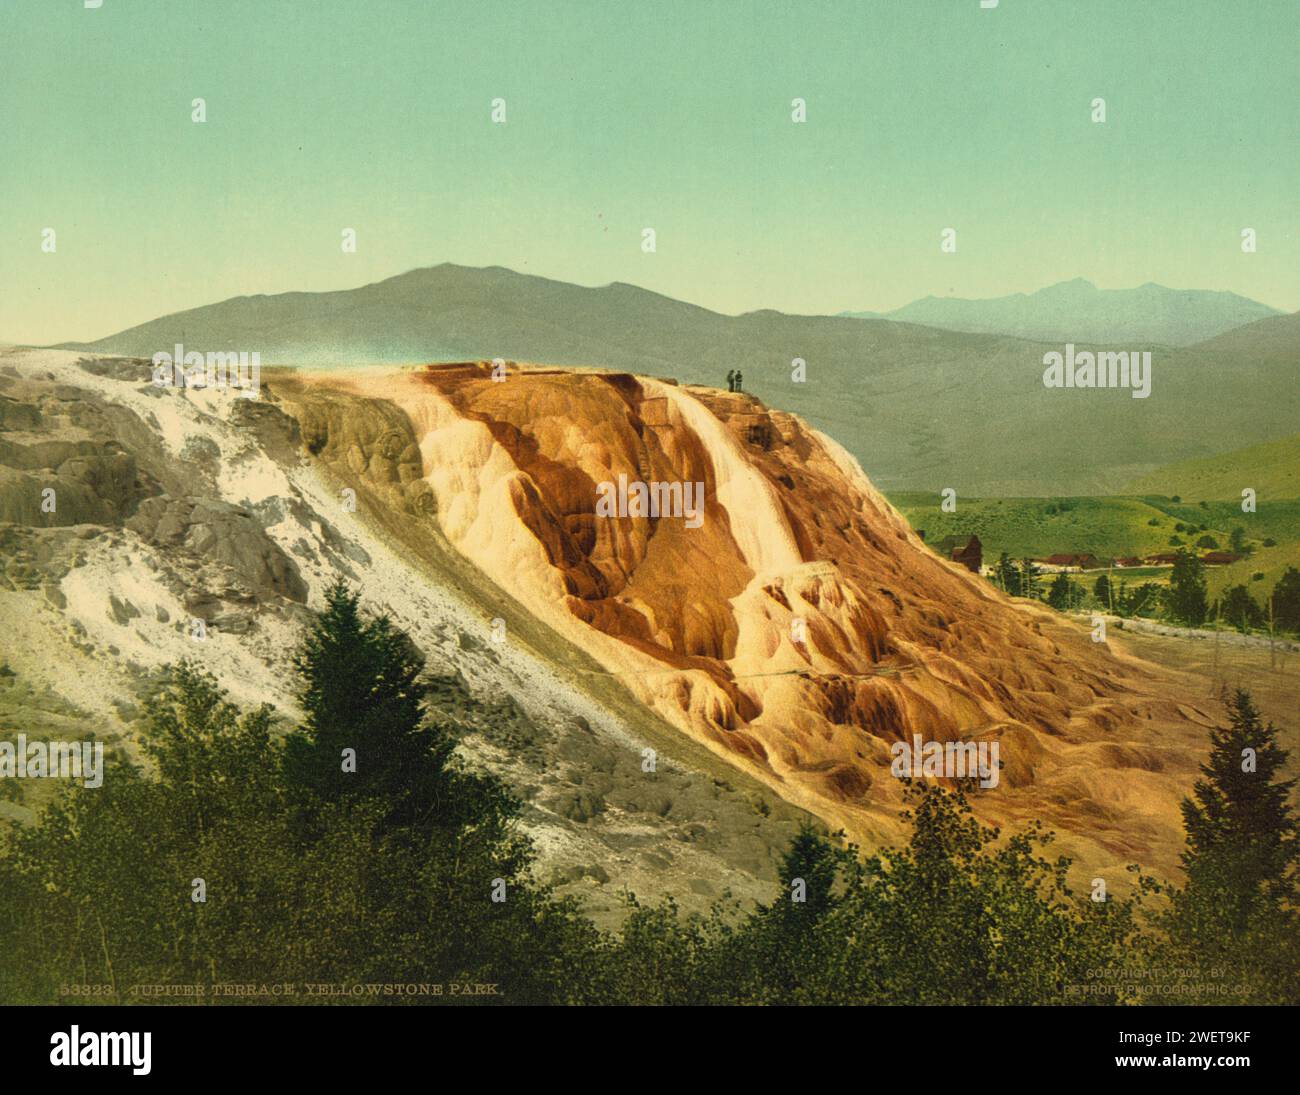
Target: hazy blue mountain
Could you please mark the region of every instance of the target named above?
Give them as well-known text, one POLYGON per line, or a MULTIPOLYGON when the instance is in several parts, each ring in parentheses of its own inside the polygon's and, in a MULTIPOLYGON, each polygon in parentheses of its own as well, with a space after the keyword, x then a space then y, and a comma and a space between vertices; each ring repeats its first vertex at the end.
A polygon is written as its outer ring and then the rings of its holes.
MULTIPOLYGON (((1047 389, 1042 384, 1043 354, 1052 346, 1001 335, 962 333, 889 320, 789 315, 771 310, 727 316, 622 283, 592 289, 494 267, 472 268, 444 264, 411 272, 354 290, 243 297, 167 316, 76 349, 146 357, 182 342, 188 349, 259 351, 265 364, 391 363, 494 358, 565 365, 593 365, 723 387, 728 369, 742 370, 745 389, 775 407, 796 412, 846 445, 882 489, 954 489, 988 496, 1106 493, 1165 464, 1293 435, 1298 411, 1294 364, 1283 358, 1205 345, 1180 349, 1156 349, 1151 397, 1135 400, 1129 391, 1047 389), (807 362, 807 382, 792 382, 791 362, 798 357, 807 362)), ((1283 331, 1266 339, 1300 346, 1300 335, 1283 331)))
MULTIPOLYGON (((1274 308, 1229 292, 1171 289, 1151 282, 1130 290, 1102 290, 1081 277, 1030 293, 983 299, 929 296, 886 314, 883 318, 973 333, 994 333, 1039 340, 1082 343, 1138 343, 1180 346, 1199 342, 1229 330, 1278 313, 1274 308)), ((841 313, 855 318, 874 317, 880 313, 841 313)))

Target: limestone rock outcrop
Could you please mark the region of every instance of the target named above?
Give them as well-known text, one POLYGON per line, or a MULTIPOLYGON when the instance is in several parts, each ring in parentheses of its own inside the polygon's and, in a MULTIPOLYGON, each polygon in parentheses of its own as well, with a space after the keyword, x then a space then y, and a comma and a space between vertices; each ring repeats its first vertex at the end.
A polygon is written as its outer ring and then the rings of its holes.
POLYGON ((307 590, 294 562, 266 533, 262 526, 251 513, 227 503, 210 499, 192 499, 161 496, 144 500, 125 526, 140 535, 145 542, 157 547, 187 552, 197 563, 225 565, 243 586, 246 598, 259 600, 276 595, 305 603, 307 590))

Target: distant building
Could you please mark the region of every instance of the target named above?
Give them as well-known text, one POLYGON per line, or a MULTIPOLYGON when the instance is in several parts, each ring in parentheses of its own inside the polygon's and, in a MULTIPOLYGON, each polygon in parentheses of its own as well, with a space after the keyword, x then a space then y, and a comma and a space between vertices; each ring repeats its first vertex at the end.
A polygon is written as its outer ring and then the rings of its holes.
POLYGON ((1044 568, 1050 571, 1062 572, 1095 569, 1101 566, 1100 561, 1092 553, 1063 553, 1054 555, 1038 561, 1044 568))
POLYGON ((1205 565, 1228 565, 1242 559, 1243 555, 1222 551, 1211 551, 1201 556, 1201 562, 1205 565))
POLYGON ((1140 567, 1143 561, 1137 557, 1123 557, 1117 558, 1114 562, 1114 566, 1118 568, 1123 568, 1140 567))
POLYGON ((959 563, 976 574, 980 573, 982 565, 982 544, 977 536, 972 535, 964 547, 952 550, 951 560, 959 563))
POLYGON ((1149 566, 1171 566, 1177 562, 1179 558, 1179 553, 1171 552, 1159 553, 1145 557, 1144 563, 1149 566))

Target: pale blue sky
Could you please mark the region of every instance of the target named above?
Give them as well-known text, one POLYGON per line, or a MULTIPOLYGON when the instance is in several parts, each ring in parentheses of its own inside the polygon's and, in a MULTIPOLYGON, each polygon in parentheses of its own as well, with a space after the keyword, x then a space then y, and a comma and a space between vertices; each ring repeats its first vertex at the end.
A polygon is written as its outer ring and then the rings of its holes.
POLYGON ((1297 242, 1297 4, 1270 0, 1007 0, 987 11, 975 0, 821 2, 494 2, 107 0, 95 11, 74 0, 0 0, 0 339, 37 342, 98 337, 162 314, 239 294, 351 287, 435 262, 500 265, 590 285, 622 280, 726 312, 884 310, 926 295, 993 296, 1083 275, 1108 289, 1145 283, 1232 290, 1289 311, 1300 306, 1297 242), (940 254, 939 231, 958 229, 958 254, 940 254), (1258 230, 1258 254, 1240 252, 1240 228, 1258 230), (490 123, 491 99, 507 99, 507 125, 490 123), (1090 100, 1107 99, 1108 123, 1090 122, 1090 100), (340 252, 342 228, 357 229, 357 254, 340 252), (808 101, 806 125, 789 120, 794 96, 808 101), (191 123, 191 99, 206 98, 208 122, 191 123), (657 229, 657 254, 640 251, 643 227, 657 229), (42 228, 57 229, 57 253, 41 253, 42 228))

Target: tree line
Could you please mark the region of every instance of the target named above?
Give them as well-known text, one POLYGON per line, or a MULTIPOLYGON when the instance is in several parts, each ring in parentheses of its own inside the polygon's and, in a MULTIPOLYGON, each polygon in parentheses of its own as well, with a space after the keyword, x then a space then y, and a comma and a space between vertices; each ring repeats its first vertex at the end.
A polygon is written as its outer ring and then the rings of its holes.
POLYGON ((1130 585, 1123 577, 1116 581, 1111 574, 1099 574, 1090 588, 1065 572, 1056 572, 1048 582, 1041 567, 1032 559, 1013 560, 1004 552, 993 567, 990 580, 1009 595, 1043 600, 1061 612, 1090 607, 1123 617, 1165 618, 1171 622, 1192 627, 1222 623, 1243 633, 1260 630, 1300 634, 1300 570, 1289 566, 1270 593, 1260 603, 1243 583, 1226 588, 1217 599, 1210 599, 1204 563, 1191 552, 1180 550, 1170 573, 1168 585, 1147 581, 1130 585))
MULTIPOLYGON (((1296 825, 1282 772, 1287 755, 1244 691, 1231 697, 1200 778, 1183 804, 1185 881, 1175 885, 1133 871, 1127 896, 1074 893, 1066 879, 1070 860, 1049 854, 1053 836, 1037 824, 1009 837, 977 822, 965 787, 915 782, 907 788, 909 842, 870 854, 807 826, 783 854, 776 898, 750 909, 719 902, 707 916, 684 916, 670 898, 646 905, 631 895, 621 931, 598 931, 579 903, 534 880, 536 853, 518 827, 519 803, 500 779, 467 769, 456 757, 453 728, 427 702, 420 651, 385 617, 364 614, 358 595, 339 583, 296 654, 304 721, 287 735, 277 734, 271 708, 237 709, 211 675, 187 662, 176 665, 145 703, 140 736, 148 769, 119 756, 101 788, 66 787, 32 825, 9 827, 0 854, 0 1003, 54 1003, 93 989, 91 1002, 132 1002, 132 986, 235 983, 495 985, 475 1002, 595 1004, 1278 1003, 1300 1001, 1296 825)), ((454 997, 362 996, 369 1002, 411 1003, 454 997)))

